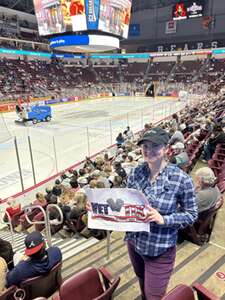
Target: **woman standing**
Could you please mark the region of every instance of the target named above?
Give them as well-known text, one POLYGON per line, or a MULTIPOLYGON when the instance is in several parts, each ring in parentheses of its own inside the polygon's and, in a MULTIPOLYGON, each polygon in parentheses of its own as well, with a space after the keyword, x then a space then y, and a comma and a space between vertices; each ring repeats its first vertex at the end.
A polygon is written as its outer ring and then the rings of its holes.
POLYGON ((168 163, 165 159, 165 154, 166 146, 169 141, 169 134, 158 126, 145 133, 138 143, 141 147, 145 162, 135 168, 131 173, 128 179, 127 187, 137 189, 144 193, 149 203, 148 211, 145 222, 149 222, 150 229, 150 233, 144 232, 127 232, 125 239, 127 242, 130 259, 140 284, 142 299, 149 300, 160 300, 165 295, 168 283, 174 266, 176 251, 177 232, 179 228, 193 224, 198 217, 195 192, 191 177, 185 173, 175 165, 168 163))

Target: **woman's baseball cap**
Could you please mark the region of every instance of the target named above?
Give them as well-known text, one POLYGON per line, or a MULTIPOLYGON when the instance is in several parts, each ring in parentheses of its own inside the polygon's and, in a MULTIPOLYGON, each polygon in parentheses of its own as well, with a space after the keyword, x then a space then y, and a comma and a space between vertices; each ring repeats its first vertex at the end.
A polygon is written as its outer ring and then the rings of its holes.
POLYGON ((36 253, 41 250, 45 243, 45 242, 44 238, 40 232, 36 231, 34 231, 26 236, 25 240, 25 244, 26 248, 25 251, 25 255, 30 256, 36 253))
POLYGON ((167 145, 170 139, 169 134, 165 130, 160 127, 155 127, 150 130, 146 132, 138 142, 137 144, 138 146, 146 142, 151 142, 157 145, 167 145))

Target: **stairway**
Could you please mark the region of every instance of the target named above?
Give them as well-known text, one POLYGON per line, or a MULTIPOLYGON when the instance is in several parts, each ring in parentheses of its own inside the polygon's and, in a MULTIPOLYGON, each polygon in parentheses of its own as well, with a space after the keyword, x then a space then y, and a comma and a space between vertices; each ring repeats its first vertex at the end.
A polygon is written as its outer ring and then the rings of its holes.
POLYGON ((144 78, 144 82, 147 81, 149 72, 151 68, 151 62, 152 64, 151 60, 148 60, 148 63, 145 71, 144 78))
POLYGON ((197 73, 197 74, 193 76, 192 81, 193 83, 197 81, 198 81, 198 79, 202 77, 200 76, 210 68, 211 63, 209 59, 208 59, 204 62, 206 63, 203 63, 201 67, 197 73))
MULTIPOLYGON (((60 238, 52 237, 52 245, 55 246, 59 247, 62 252, 63 261, 67 261, 66 260, 71 258, 81 252, 98 243, 99 241, 98 239, 92 238, 86 239, 82 237, 74 238, 70 238, 64 239, 60 238)), ((13 249, 15 252, 19 252, 23 253, 25 249, 24 241, 27 234, 23 233, 14 233, 14 244, 13 249)), ((0 238, 1 238, 11 243, 12 242, 10 232, 5 230, 6 231, 0 231, 0 238)))

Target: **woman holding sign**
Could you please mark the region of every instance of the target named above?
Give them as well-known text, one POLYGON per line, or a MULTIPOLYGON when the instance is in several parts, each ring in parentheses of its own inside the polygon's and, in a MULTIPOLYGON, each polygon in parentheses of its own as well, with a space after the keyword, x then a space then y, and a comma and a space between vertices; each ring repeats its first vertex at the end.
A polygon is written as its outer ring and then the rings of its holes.
POLYGON ((159 127, 155 127, 145 133, 143 137, 137 142, 141 147, 145 162, 134 169, 131 173, 128 179, 127 187, 139 190, 144 194, 149 204, 147 208, 146 222, 149 222, 150 232, 127 232, 125 239, 127 241, 129 256, 135 272, 139 280, 143 300, 160 300, 165 295, 167 287, 173 268, 175 262, 177 234, 178 229, 193 224, 198 217, 195 192, 191 177, 185 173, 174 164, 167 163, 165 156, 166 147, 169 141, 169 136, 167 132, 159 127))

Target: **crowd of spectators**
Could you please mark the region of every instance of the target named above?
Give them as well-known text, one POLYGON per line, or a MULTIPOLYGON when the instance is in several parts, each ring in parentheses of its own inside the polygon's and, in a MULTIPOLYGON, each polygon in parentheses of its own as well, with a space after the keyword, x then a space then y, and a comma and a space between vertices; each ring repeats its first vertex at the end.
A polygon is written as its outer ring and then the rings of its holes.
MULTIPOLYGON (((33 202, 34 205, 40 205, 45 209, 48 204, 55 204, 62 210, 63 218, 63 227, 60 229, 69 234, 81 235, 87 238, 91 236, 101 239, 106 236, 105 230, 95 230, 87 228, 87 200, 85 192, 85 188, 122 188, 126 187, 127 179, 132 169, 143 163, 143 159, 141 149, 136 142, 153 127, 153 124, 149 123, 145 125, 143 130, 135 135, 129 126, 116 137, 116 145, 114 151, 103 152, 92 159, 87 157, 80 169, 71 169, 62 173, 53 186, 49 186, 44 193, 40 192, 36 193, 36 198, 33 202), (79 225, 74 232, 74 224, 79 225)), ((225 99, 222 95, 209 94, 204 100, 200 101, 192 107, 186 106, 184 110, 176 114, 173 114, 172 118, 161 122, 158 126, 166 130, 170 135, 169 145, 167 151, 167 160, 172 163, 178 165, 185 173, 185 165, 188 161, 188 153, 186 150, 190 144, 199 139, 203 132, 206 137, 203 153, 207 152, 207 147, 213 139, 214 147, 218 144, 225 144, 225 135, 223 131, 224 125, 224 112, 225 99), (220 134, 218 139, 218 128, 220 128, 220 134)), ((27 258, 13 268, 12 259, 13 254, 11 246, 0 240, 0 267, 2 271, 2 279, 0 288, 5 289, 3 283, 6 277, 6 286, 19 283, 24 277, 28 278, 40 273, 40 269, 46 271, 42 263, 44 259, 45 267, 49 268, 61 260, 61 252, 57 249, 51 249, 46 251, 41 235, 35 231, 33 236, 28 235, 25 241, 27 258), (29 250, 29 243, 33 239, 31 249, 35 245, 35 251, 29 250), (21 278, 21 270, 26 269, 26 271, 21 278), (30 264, 36 265, 30 270, 30 264), (51 259, 48 254, 49 250, 51 253, 51 259), (7 268, 12 271, 7 273, 7 268)), ((193 176, 195 185, 197 202, 199 212, 205 211, 215 206, 221 195, 220 191, 216 185, 217 179, 210 167, 206 165, 198 170, 193 176)), ((21 211, 20 205, 13 199, 9 199, 8 203, 9 207, 6 210, 10 216, 21 211)), ((51 222, 57 224, 60 215, 55 211, 51 211, 50 216, 51 222)), ((215 147, 210 149, 210 158, 212 157, 215 147)))
MULTIPOLYGON (((65 229, 67 229, 67 223, 76 219, 85 211, 86 200, 83 188, 89 186, 93 188, 102 188, 125 187, 127 178, 132 168, 143 162, 141 150, 136 143, 137 139, 145 132, 151 129, 152 124, 146 124, 144 130, 136 136, 128 126, 124 131, 119 133, 116 139, 116 149, 115 153, 107 152, 97 155, 93 160, 87 157, 83 166, 78 170, 70 170, 63 174, 55 181, 55 185, 46 189, 46 194, 37 193, 36 198, 33 203, 38 204, 44 207, 50 203, 59 205, 63 212, 65 223, 65 229)), ((207 139, 201 156, 207 155, 208 160, 212 158, 214 152, 217 144, 225 143, 225 134, 223 130, 224 124, 224 116, 216 118, 218 111, 224 110, 225 99, 223 98, 210 95, 207 99, 201 101, 193 107, 186 107, 180 114, 173 114, 171 120, 162 122, 158 125, 167 130, 170 136, 169 146, 167 152, 167 159, 178 166, 185 171, 189 160, 188 146, 198 139, 202 132, 207 133, 207 139)), ((13 205, 9 200, 10 212, 14 210, 13 205)))

